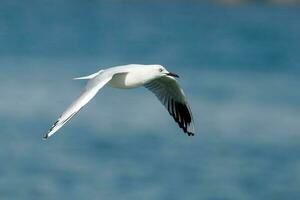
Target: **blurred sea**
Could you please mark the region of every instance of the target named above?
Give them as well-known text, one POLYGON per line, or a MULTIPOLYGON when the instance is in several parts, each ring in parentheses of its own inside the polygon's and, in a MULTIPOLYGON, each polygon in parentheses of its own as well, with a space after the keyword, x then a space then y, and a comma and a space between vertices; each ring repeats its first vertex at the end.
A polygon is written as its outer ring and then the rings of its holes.
POLYGON ((22 1, 1 1, 0 14, 0 91, 1 95, 0 106, 0 199, 47 199, 145 199, 168 200, 186 199, 191 200, 207 199, 211 200, 300 199, 300 91, 299 69, 300 57, 300 7, 253 4, 241 6, 223 6, 193 1, 165 1, 161 2, 131 1, 22 1), (184 135, 153 95, 144 88, 125 91, 105 87, 88 106, 55 136, 46 141, 42 141, 42 136, 61 113, 80 92, 86 83, 79 81, 71 81, 73 77, 90 74, 102 68, 128 63, 161 64, 180 75, 179 80, 187 95, 193 111, 197 134, 194 138, 184 135))

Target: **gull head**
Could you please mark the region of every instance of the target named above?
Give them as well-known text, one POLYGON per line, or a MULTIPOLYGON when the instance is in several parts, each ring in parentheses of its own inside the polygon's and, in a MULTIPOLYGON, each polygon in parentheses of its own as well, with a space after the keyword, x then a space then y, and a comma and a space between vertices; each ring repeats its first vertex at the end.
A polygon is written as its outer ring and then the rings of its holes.
POLYGON ((153 69, 153 73, 157 76, 155 77, 160 77, 167 76, 179 78, 179 76, 177 74, 170 72, 163 67, 164 66, 159 65, 155 65, 153 69))

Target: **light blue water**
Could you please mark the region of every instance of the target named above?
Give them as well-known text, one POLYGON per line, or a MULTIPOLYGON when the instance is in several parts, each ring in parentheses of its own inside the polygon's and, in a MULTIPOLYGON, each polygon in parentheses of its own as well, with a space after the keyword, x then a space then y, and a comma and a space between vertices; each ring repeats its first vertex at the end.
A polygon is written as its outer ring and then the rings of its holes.
POLYGON ((0 8, 0 88, 1 95, 0 111, 0 199, 171 199, 213 199, 299 199, 300 159, 300 95, 299 91, 300 35, 300 8, 257 5, 237 7, 226 7, 196 3, 165 3, 88 1, 83 3, 79 1, 23 1, 3 1, 0 8), (127 91, 106 88, 72 121, 55 136, 46 142, 40 139, 68 104, 78 95, 85 82, 71 80, 71 78, 92 73, 103 67, 127 63, 159 63, 182 76, 180 81, 190 101, 194 114, 197 133, 195 137, 186 137, 151 93, 142 88, 127 91))

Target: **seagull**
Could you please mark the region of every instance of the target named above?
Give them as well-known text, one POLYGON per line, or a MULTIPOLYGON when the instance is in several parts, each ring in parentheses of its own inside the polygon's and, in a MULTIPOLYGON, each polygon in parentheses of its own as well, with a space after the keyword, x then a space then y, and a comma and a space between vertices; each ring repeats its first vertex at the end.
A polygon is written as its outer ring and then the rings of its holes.
POLYGON ((88 81, 84 90, 81 94, 62 114, 49 130, 48 133, 43 136, 43 139, 47 139, 61 128, 77 114, 98 92, 103 87, 107 85, 115 88, 126 89, 136 88, 142 86, 153 92, 177 123, 182 130, 189 136, 194 136, 194 124, 192 114, 185 95, 182 89, 175 78, 180 78, 177 74, 169 72, 162 65, 152 65, 131 64, 127 65, 117 66, 101 70, 91 75, 75 78, 73 80, 88 80, 88 81))

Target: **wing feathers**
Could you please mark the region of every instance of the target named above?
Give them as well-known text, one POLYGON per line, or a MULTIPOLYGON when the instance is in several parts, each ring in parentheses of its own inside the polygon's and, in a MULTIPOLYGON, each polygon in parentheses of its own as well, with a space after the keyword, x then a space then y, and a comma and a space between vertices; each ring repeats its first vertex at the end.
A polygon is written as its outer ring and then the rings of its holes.
POLYGON ((100 74, 96 76, 89 81, 88 82, 86 87, 83 93, 69 106, 59 118, 53 125, 50 129, 48 133, 44 136, 44 139, 46 139, 52 135, 56 132, 69 121, 90 101, 98 92, 103 86, 111 80, 112 76, 107 76, 100 74))
POLYGON ((145 84, 145 87, 154 93, 156 96, 166 108, 175 121, 183 131, 189 135, 189 136, 193 136, 194 134, 194 127, 192 115, 190 108, 186 100, 186 98, 182 90, 175 79, 170 77, 164 77, 157 79, 149 83, 145 84))

